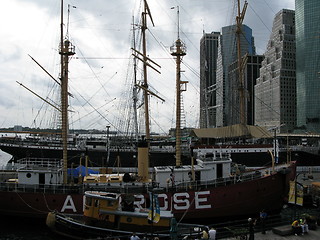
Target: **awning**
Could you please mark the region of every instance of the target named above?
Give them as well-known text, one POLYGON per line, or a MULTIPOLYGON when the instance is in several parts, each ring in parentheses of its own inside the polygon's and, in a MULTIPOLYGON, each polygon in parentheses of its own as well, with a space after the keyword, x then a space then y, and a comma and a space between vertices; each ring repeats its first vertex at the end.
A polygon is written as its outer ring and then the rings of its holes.
POLYGON ((239 137, 252 138, 272 138, 273 136, 267 129, 262 127, 249 125, 236 124, 236 125, 229 126, 217 128, 207 128, 193 129, 191 132, 191 136, 194 136, 198 138, 235 138, 239 137))

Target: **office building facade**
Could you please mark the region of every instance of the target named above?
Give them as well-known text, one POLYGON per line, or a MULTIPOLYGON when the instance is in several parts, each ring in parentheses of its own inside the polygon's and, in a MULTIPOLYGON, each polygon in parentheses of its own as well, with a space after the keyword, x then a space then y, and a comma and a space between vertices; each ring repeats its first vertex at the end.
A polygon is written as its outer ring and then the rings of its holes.
POLYGON ((260 70, 260 76, 255 87, 255 125, 263 126, 270 129, 275 128, 282 132, 292 131, 296 125, 296 68, 295 55, 296 51, 295 44, 295 12, 292 10, 283 9, 275 15, 273 23, 272 31, 265 54, 265 58, 262 62, 262 66, 260 70))
MULTIPOLYGON (((229 78, 230 74, 232 75, 233 68, 232 67, 234 62, 237 61, 237 44, 236 25, 232 25, 222 28, 222 33, 219 39, 219 44, 217 62, 217 118, 216 122, 218 127, 231 125, 237 122, 232 119, 232 115, 237 111, 239 113, 238 106, 234 106, 233 103, 232 98, 234 94, 238 94, 238 92, 234 92, 235 88, 234 87, 238 78, 229 78)), ((254 39, 252 35, 252 29, 245 25, 242 25, 242 33, 240 38, 240 42, 241 56, 247 55, 255 55, 254 39)))
POLYGON ((216 127, 216 110, 217 106, 216 97, 216 78, 217 66, 218 44, 218 40, 221 32, 213 32, 211 33, 204 33, 204 34, 200 41, 200 128, 209 128, 216 127))
POLYGON ((320 54, 320 19, 319 15, 320 9, 320 0, 295 0, 296 16, 296 60, 297 66, 296 70, 297 82, 297 126, 304 132, 320 133, 320 83, 319 85, 320 77, 319 73, 320 71, 320 62, 319 58, 320 54))

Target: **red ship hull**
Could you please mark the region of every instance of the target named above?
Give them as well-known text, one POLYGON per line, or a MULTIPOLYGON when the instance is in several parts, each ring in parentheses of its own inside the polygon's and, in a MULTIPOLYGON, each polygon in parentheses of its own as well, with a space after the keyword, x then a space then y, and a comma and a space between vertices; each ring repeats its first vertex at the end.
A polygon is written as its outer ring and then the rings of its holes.
MULTIPOLYGON (((202 186, 196 190, 189 189, 185 190, 163 192, 158 194, 160 206, 163 210, 172 210, 175 215, 178 219, 182 218, 187 221, 195 220, 232 217, 257 214, 263 208, 270 212, 280 210, 288 193, 289 179, 295 176, 295 171, 278 173, 236 183, 229 182, 225 182, 206 187, 202 186)), ((46 192, 31 192, 19 191, 13 186, 10 188, 0 190, 0 214, 5 215, 20 216, 36 218, 45 218, 48 212, 55 210, 64 213, 83 214, 83 192, 73 193, 64 192, 66 193, 46 192)), ((135 195, 136 200, 135 204, 144 207, 149 197, 148 194, 135 195)))

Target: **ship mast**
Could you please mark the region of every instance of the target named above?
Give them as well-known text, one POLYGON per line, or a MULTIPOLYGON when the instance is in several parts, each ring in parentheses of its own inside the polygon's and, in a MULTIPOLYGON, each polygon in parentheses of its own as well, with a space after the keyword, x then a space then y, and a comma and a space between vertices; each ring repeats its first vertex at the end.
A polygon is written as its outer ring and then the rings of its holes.
POLYGON ((61 36, 60 42, 60 46, 59 53, 61 56, 61 74, 60 78, 61 82, 61 101, 62 123, 62 133, 63 153, 63 183, 67 185, 67 147, 68 125, 68 72, 69 56, 75 55, 74 47, 71 43, 66 37, 64 40, 63 31, 63 0, 61 0, 61 13, 60 38, 61 36))
POLYGON ((147 68, 150 67, 157 72, 160 73, 156 68, 150 64, 153 64, 160 68, 160 65, 159 65, 149 58, 147 56, 146 36, 147 24, 147 15, 148 15, 154 27, 154 24, 150 10, 146 0, 144 0, 144 10, 142 13, 142 24, 141 28, 142 36, 142 53, 135 49, 133 49, 135 57, 140 60, 143 64, 143 83, 140 85, 136 84, 136 86, 142 89, 144 94, 144 101, 145 123, 145 138, 146 142, 141 143, 138 149, 138 175, 142 182, 148 182, 150 178, 149 177, 149 157, 150 135, 150 130, 149 107, 149 95, 155 96, 163 101, 163 99, 148 89, 147 72, 147 68))
POLYGON ((240 0, 238 0, 238 15, 236 18, 236 25, 237 45, 237 55, 238 61, 239 81, 239 88, 240 108, 240 124, 242 125, 246 125, 246 119, 245 102, 246 104, 245 97, 245 88, 243 72, 244 65, 245 61, 242 60, 241 51, 241 43, 242 25, 247 7, 247 1, 245 1, 244 6, 242 12, 240 12, 240 0))
MULTIPOLYGON (((147 57, 146 38, 147 23, 148 5, 146 0, 144 2, 144 10, 142 13, 142 33, 143 61, 143 75, 144 79, 143 86, 145 88, 144 93, 144 98, 145 118, 145 132, 147 141, 151 140, 150 139, 150 131, 149 106, 148 95, 147 88, 148 90, 147 71, 147 57)), ((151 20, 152 20, 151 14, 150 16, 151 20)))
MULTIPOLYGON (((134 120, 134 127, 135 137, 135 141, 138 142, 139 133, 138 126, 138 122, 137 107, 137 103, 138 99, 137 94, 138 96, 137 89, 137 60, 134 56, 133 60, 134 64, 134 77, 133 96, 133 102, 134 120)), ((135 31, 134 16, 133 18, 133 22, 132 26, 133 34, 133 49, 136 49, 136 44, 135 31)))
POLYGON ((186 53, 186 48, 184 44, 180 39, 179 32, 180 31, 179 27, 179 6, 177 6, 178 26, 178 37, 173 46, 172 45, 170 49, 172 57, 173 55, 176 59, 176 165, 177 167, 181 166, 181 93, 186 90, 186 84, 189 82, 185 81, 181 81, 181 67, 182 57, 187 54, 186 53))

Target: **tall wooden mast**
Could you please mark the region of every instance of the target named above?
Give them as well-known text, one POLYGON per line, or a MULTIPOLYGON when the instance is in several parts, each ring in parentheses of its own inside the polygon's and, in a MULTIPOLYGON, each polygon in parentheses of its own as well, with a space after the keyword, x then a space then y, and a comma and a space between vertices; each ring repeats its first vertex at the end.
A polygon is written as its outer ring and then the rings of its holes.
POLYGON ((182 41, 180 40, 179 31, 179 6, 177 6, 178 24, 178 38, 170 49, 171 51, 171 55, 175 57, 176 59, 176 165, 177 167, 181 166, 181 93, 186 90, 186 87, 183 87, 183 85, 186 86, 187 81, 181 81, 181 67, 182 57, 187 54, 186 53, 186 48, 182 41))
POLYGON ((150 130, 149 107, 149 94, 157 97, 164 101, 164 100, 148 89, 147 72, 147 68, 150 67, 157 72, 160 73, 156 68, 150 64, 153 64, 160 68, 160 66, 149 58, 147 56, 146 36, 147 24, 147 15, 148 15, 154 27, 154 24, 150 10, 146 0, 144 0, 144 9, 142 13, 142 24, 141 28, 142 36, 142 53, 135 49, 134 49, 134 56, 138 59, 143 62, 143 83, 140 85, 137 84, 136 86, 142 89, 144 94, 144 100, 145 122, 145 134, 146 142, 141 143, 138 149, 138 174, 142 182, 148 182, 150 178, 149 177, 149 160, 150 130))
MULTIPOLYGON (((134 68, 134 77, 133 96, 133 102, 134 120, 134 128, 135 138, 136 142, 138 142, 139 136, 138 124, 137 105, 138 98, 137 87, 137 60, 134 56, 133 60, 134 68)), ((134 16, 133 18, 132 26, 133 36, 133 49, 136 49, 136 44, 135 29, 134 16)))
POLYGON ((67 147, 68 125, 68 70, 69 56, 75 55, 74 47, 68 39, 64 39, 63 32, 63 0, 61 0, 61 19, 60 34, 61 34, 59 55, 61 55, 61 74, 60 78, 61 82, 61 101, 62 123, 62 133, 63 153, 63 184, 67 184, 67 147))
MULTIPOLYGON (((143 72, 144 78, 143 87, 147 89, 148 89, 147 70, 147 63, 146 65, 147 59, 147 55, 146 40, 147 20, 147 6, 148 6, 146 1, 144 1, 144 10, 142 13, 142 28, 141 26, 142 34, 143 62, 144 62, 143 67, 143 72)), ((146 139, 149 140, 150 138, 150 131, 149 109, 148 94, 146 90, 144 90, 144 98, 145 118, 145 129, 146 139)))
POLYGON ((242 59, 241 52, 241 43, 242 25, 247 7, 247 2, 246 0, 242 11, 241 13, 240 10, 240 0, 238 0, 238 16, 236 17, 236 21, 237 27, 236 25, 237 43, 237 55, 238 61, 239 81, 239 88, 240 108, 240 124, 245 125, 246 125, 246 119, 245 102, 246 104, 245 95, 245 89, 243 67, 244 69, 244 63, 242 59))

